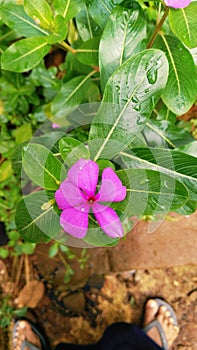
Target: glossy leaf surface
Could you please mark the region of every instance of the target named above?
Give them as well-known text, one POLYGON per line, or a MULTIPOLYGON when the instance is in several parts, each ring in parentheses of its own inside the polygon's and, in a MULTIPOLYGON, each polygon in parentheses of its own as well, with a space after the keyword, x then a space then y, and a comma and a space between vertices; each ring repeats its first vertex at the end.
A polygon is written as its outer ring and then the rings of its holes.
POLYGON ((149 117, 151 112, 159 98, 166 83, 168 71, 168 64, 164 54, 160 51, 151 49, 140 53, 128 60, 118 69, 115 72, 109 80, 106 86, 102 102, 97 114, 94 119, 90 131, 90 147, 92 159, 105 158, 110 159, 132 142, 143 128, 146 121, 144 117, 149 117))
POLYGON ((17 227, 20 233, 27 241, 39 243, 40 242, 46 242, 55 236, 59 232, 61 228, 59 224, 59 218, 52 206, 48 203, 49 199, 44 191, 40 191, 29 195, 20 200, 17 206, 16 213, 16 219, 15 217, 17 227), (46 204, 48 205, 48 209, 44 209, 47 208, 46 204))
POLYGON ((190 48, 193 48, 197 46, 197 37, 196 33, 197 23, 197 1, 195 1, 185 8, 177 10, 171 8, 169 14, 169 23, 172 30, 177 37, 181 40, 182 40, 185 45, 190 48))
POLYGON ((188 110, 193 104, 196 98, 197 91, 196 78, 196 72, 195 67, 192 56, 182 43, 181 41, 174 37, 161 35, 161 36, 157 38, 154 46, 159 48, 165 52, 168 59, 169 65, 169 74, 168 81, 166 85, 165 89, 162 95, 163 100, 170 110, 172 110, 175 114, 180 115, 188 111, 188 110))
POLYGON ((2 55, 1 64, 3 69, 16 72, 25 72, 31 69, 40 63, 41 59, 46 55, 50 47, 47 42, 46 37, 33 37, 31 38, 23 39, 11 45, 2 55))
POLYGON ((61 162, 46 148, 40 144, 34 144, 30 143, 29 145, 24 147, 24 151, 22 163, 24 170, 28 176, 34 183, 43 188, 50 190, 55 190, 58 188, 62 177, 63 179, 66 177, 64 168, 61 162))
POLYGON ((99 59, 101 75, 101 85, 103 89, 108 79, 119 66, 134 54, 143 50, 146 48, 146 26, 145 17, 141 7, 138 3, 134 1, 129 1, 124 1, 112 11, 106 25, 103 33, 101 39, 99 50, 99 59))

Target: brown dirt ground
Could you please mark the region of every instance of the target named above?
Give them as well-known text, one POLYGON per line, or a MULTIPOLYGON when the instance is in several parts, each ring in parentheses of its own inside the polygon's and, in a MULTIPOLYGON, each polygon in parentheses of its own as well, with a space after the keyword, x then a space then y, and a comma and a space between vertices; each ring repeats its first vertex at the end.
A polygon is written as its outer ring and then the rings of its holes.
POLYGON ((158 296, 163 298, 169 302, 176 311, 180 328, 180 334, 173 347, 173 350, 197 350, 197 266, 189 265, 171 268, 161 269, 133 270, 128 272, 114 273, 103 275, 94 275, 79 281, 75 284, 65 285, 62 281, 64 273, 64 266, 59 262, 51 262, 50 266, 46 260, 45 268, 43 256, 39 263, 39 253, 36 262, 36 273, 45 284, 45 295, 34 310, 34 315, 44 329, 50 341, 52 349, 58 342, 62 341, 83 344, 96 342, 102 335, 107 325, 119 321, 131 322, 140 326, 145 300, 150 297, 158 296))

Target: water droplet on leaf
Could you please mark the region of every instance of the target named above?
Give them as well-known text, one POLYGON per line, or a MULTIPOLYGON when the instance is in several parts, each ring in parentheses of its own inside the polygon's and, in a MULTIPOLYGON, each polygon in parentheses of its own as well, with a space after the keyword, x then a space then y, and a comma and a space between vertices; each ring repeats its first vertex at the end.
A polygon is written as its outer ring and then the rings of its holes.
POLYGON ((149 83, 151 84, 155 84, 157 80, 157 77, 158 73, 157 68, 156 70, 154 66, 152 69, 151 67, 151 69, 147 71, 147 78, 149 83))

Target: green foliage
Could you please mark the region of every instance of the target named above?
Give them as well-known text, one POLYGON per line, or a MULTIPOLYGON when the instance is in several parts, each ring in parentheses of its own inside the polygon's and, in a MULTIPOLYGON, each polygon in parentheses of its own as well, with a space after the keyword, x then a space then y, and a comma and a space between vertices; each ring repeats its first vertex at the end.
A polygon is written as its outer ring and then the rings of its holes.
MULTIPOLYGON (((47 242, 52 239, 57 240, 50 246, 49 255, 54 256, 62 251, 68 253, 67 244, 77 245, 76 241, 69 243, 69 236, 62 231, 59 221, 59 211, 55 202, 54 194, 62 180, 66 178, 68 169, 80 158, 92 159, 98 163, 101 171, 106 167, 113 167, 127 189, 127 196, 124 201, 111 205, 116 210, 122 221, 126 233, 130 228, 128 217, 132 215, 143 216, 165 215, 171 210, 184 214, 190 214, 196 210, 197 197, 196 160, 196 123, 194 117, 190 122, 179 121, 176 117, 188 112, 195 103, 197 88, 194 58, 196 47, 196 1, 192 1, 190 5, 183 9, 165 8, 162 1, 156 2, 108 0, 69 0, 37 1, 24 0, 21 6, 14 1, 2 1, 0 5, 0 51, 1 55, 0 96, 0 117, 1 125, 0 148, 2 159, 0 166, 0 178, 2 182, 0 189, 1 220, 5 221, 10 237, 9 250, 14 247, 14 254, 32 254, 37 242, 47 242), (19 179, 22 168, 22 187, 27 189, 24 198, 20 199, 19 179), (48 59, 58 54, 62 57, 58 62, 52 63, 48 59), (42 122, 46 122, 36 135, 31 137, 42 122), (58 130, 51 128, 51 121, 59 126, 58 130)), ((88 232, 84 240, 87 246, 105 246, 118 244, 118 240, 107 237, 90 213, 88 232)), ((65 280, 69 280, 73 272, 68 264, 65 280)), ((1 256, 7 256, 7 248, 2 248, 0 252, 1 256)), ((85 257, 81 256, 81 266, 85 264, 85 257)))

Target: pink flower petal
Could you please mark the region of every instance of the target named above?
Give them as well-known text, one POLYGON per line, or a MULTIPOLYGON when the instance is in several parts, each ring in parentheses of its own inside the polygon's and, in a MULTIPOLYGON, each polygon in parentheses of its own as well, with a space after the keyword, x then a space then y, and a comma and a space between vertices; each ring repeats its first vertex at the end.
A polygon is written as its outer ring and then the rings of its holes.
POLYGON ((89 212, 90 205, 89 205, 88 201, 83 198, 85 197, 83 197, 80 189, 74 185, 67 179, 63 181, 60 186, 59 191, 61 191, 56 194, 56 200, 58 205, 60 209, 65 209, 69 207, 76 207, 77 210, 78 206, 80 211, 82 206, 83 207, 85 212, 89 212), (65 205, 64 207, 63 201, 65 198, 65 205), (60 203, 61 207, 59 205, 60 203), (61 196, 60 194, 61 192, 61 196))
POLYGON ((97 164, 91 160, 80 159, 79 161, 78 161, 69 169, 68 174, 68 178, 73 184, 81 189, 89 196, 94 196, 96 189, 96 188, 98 181, 99 168, 97 164))
POLYGON ((98 203, 95 203, 92 207, 93 212, 99 224, 104 232, 109 236, 114 238, 118 238, 123 237, 124 233, 122 224, 118 216, 115 211, 111 208, 105 206, 98 203))
POLYGON ((96 197, 98 201, 105 202, 116 202, 124 200, 126 196, 126 187, 122 185, 122 183, 112 168, 106 168, 103 170, 102 177, 102 181, 100 190, 96 197))
POLYGON ((80 239, 84 238, 87 232, 88 228, 88 213, 84 213, 83 211, 79 211, 78 209, 74 208, 68 208, 63 211, 60 216, 60 225, 63 227, 64 231, 75 237, 80 239))
POLYGON ((63 192, 59 189, 55 192, 55 199, 59 209, 63 210, 68 208, 71 207, 69 203, 67 201, 65 197, 63 192))
POLYGON ((165 4, 170 7, 175 8, 184 8, 188 6, 190 4, 191 0, 164 0, 165 4))

